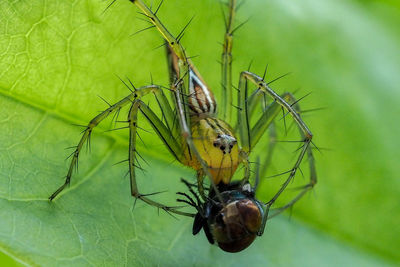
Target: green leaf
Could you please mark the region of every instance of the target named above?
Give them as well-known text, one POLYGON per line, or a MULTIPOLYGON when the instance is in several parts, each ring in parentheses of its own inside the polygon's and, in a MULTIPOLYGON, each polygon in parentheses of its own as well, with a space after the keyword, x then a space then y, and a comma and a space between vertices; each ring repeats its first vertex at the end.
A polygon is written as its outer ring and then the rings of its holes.
MULTIPOLYGON (((191 236, 191 218, 174 218, 139 202, 133 210, 134 201, 130 195, 126 164, 112 165, 127 158, 127 132, 102 132, 109 129, 110 122, 105 122, 93 135, 91 153, 82 153, 78 174, 73 176, 71 185, 53 204, 47 201, 48 196, 63 182, 69 162, 64 160, 70 152, 64 149, 77 143, 81 129, 70 124, 85 124, 106 106, 97 95, 113 103, 129 93, 116 76, 128 77, 138 86, 150 84, 150 72, 156 84, 168 84, 164 49, 153 49, 163 43, 155 29, 130 36, 148 25, 137 18, 137 9, 128 1, 118 1, 103 14, 107 2, 91 1, 1 1, 0 9, 0 251, 4 252, 4 265, 9 263, 7 256, 28 265, 236 265, 295 265, 300 266, 381 265, 399 263, 400 209, 398 199, 400 188, 397 169, 398 123, 400 92, 397 87, 400 82, 399 28, 392 25, 398 21, 399 9, 392 10, 383 2, 357 3, 333 0, 271 1, 247 1, 237 14, 240 22, 251 16, 250 21, 235 35, 234 54, 234 83, 253 58, 252 71, 262 74, 265 64, 269 64, 268 80, 291 70, 293 74, 273 85, 278 92, 293 91, 300 86, 299 97, 310 91, 314 93, 300 102, 304 109, 323 107, 328 109, 303 116, 315 135, 315 143, 322 148, 330 148, 317 155, 317 168, 320 180, 315 190, 296 205, 290 220, 283 215, 268 222, 266 233, 245 251, 234 255, 228 254, 209 244, 203 234, 191 236)), ((161 19, 175 35, 195 13, 195 19, 186 32, 183 42, 190 55, 201 55, 193 61, 216 93, 220 83, 219 65, 214 61, 220 57, 223 28, 219 5, 213 1, 171 1, 165 1, 159 12, 161 19)), ((147 147, 139 146, 148 162, 145 173, 137 172, 140 189, 145 193, 168 190, 156 198, 176 206, 174 192, 185 189, 179 182, 179 177, 194 178, 194 172, 174 163, 155 136, 143 134, 147 147)), ((261 199, 270 191, 267 180, 259 193, 261 199)), ((274 162, 275 171, 280 169, 279 163, 274 162)))

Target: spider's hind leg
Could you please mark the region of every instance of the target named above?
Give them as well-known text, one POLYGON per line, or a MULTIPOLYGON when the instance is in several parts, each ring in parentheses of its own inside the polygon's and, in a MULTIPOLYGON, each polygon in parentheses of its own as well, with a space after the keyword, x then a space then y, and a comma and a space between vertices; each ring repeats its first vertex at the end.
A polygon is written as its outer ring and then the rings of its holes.
POLYGON ((138 187, 136 180, 135 166, 137 150, 136 152, 137 121, 137 114, 140 109, 141 112, 174 157, 178 160, 180 159, 181 152, 180 150, 181 146, 172 136, 171 132, 168 128, 146 104, 139 99, 135 99, 132 103, 128 116, 129 130, 129 168, 131 191, 131 195, 137 199, 139 199, 146 203, 159 209, 181 215, 193 217, 194 214, 181 211, 178 210, 179 207, 174 207, 162 204, 147 197, 157 193, 144 194, 140 193, 138 187))

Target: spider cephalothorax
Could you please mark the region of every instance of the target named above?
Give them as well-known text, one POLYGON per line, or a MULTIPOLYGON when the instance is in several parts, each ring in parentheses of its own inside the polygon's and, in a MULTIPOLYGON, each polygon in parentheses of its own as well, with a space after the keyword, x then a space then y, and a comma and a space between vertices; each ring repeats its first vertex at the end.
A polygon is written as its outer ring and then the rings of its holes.
MULTIPOLYGON (((244 249, 252 243, 256 236, 263 233, 267 219, 294 205, 303 195, 316 184, 316 175, 313 154, 310 146, 313 135, 301 118, 298 102, 289 92, 279 95, 269 87, 269 83, 264 80, 265 76, 261 77, 249 71, 241 71, 237 91, 237 100, 234 104, 232 93, 234 88, 232 84, 232 49, 233 35, 237 28, 233 26, 237 0, 229 0, 229 14, 225 22, 226 29, 221 60, 222 72, 222 93, 220 98, 222 105, 218 106, 214 95, 186 53, 180 41, 186 28, 176 37, 169 32, 156 15, 160 5, 154 13, 142 0, 129 0, 137 6, 148 21, 164 38, 167 51, 170 79, 168 90, 171 94, 169 98, 165 95, 165 87, 154 84, 135 88, 129 79, 129 84, 124 83, 132 93, 106 109, 90 121, 73 153, 69 169, 64 183, 48 198, 52 200, 69 185, 72 174, 76 167, 82 147, 88 142, 94 128, 111 114, 118 114, 123 107, 130 106, 125 128, 129 129, 129 150, 128 157, 131 195, 137 199, 163 210, 186 216, 195 217, 193 231, 195 235, 203 228, 210 243, 217 243, 221 249, 230 252, 236 252, 244 249), (155 194, 140 194, 136 180, 137 154, 136 140, 138 127, 138 112, 148 122, 175 160, 186 166, 193 168, 197 173, 197 185, 186 183, 195 200, 185 193, 178 193, 187 198, 178 200, 197 209, 196 215, 155 201, 149 197, 155 194), (265 132, 271 127, 281 110, 293 119, 299 130, 302 144, 298 151, 299 155, 282 186, 267 203, 263 204, 254 197, 257 183, 252 187, 249 182, 251 173, 249 159, 251 153, 265 132), (308 160, 310 180, 290 202, 279 208, 271 215, 268 211, 294 178, 305 155, 308 160), (159 108, 157 113, 141 100, 148 95, 153 95, 159 108), (244 177, 238 182, 231 181, 239 165, 244 166, 244 177), (232 120, 232 106, 237 107, 236 122, 232 120), (209 178, 210 188, 203 187, 204 178, 209 178), (199 195, 191 188, 196 187, 199 195)), ((271 158, 272 148, 267 152, 267 159, 271 158)))
MULTIPOLYGON (((240 150, 238 146, 236 138, 230 126, 221 120, 210 117, 194 122, 191 128, 194 146, 195 146, 202 159, 206 164, 209 172, 215 184, 219 184, 221 181, 226 184, 229 183, 240 162, 239 152, 240 150)), ((199 171, 202 172, 202 167, 197 158, 188 156, 186 157, 192 160, 186 164, 199 171)))

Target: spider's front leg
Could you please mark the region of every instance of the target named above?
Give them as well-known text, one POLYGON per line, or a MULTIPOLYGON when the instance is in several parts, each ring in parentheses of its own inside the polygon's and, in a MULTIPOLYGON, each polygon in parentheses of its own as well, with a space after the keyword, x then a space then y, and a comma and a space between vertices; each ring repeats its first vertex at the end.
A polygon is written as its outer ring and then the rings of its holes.
MULTIPOLYGON (((272 123, 279 113, 281 108, 291 115, 298 126, 300 134, 303 140, 303 145, 299 155, 293 167, 289 172, 289 176, 275 195, 266 204, 266 215, 263 220, 263 226, 258 234, 262 234, 267 219, 272 217, 280 213, 286 209, 294 205, 305 193, 313 188, 317 181, 316 173, 313 154, 310 145, 312 137, 312 133, 308 128, 299 115, 300 109, 296 100, 291 93, 286 93, 281 96, 274 92, 262 78, 248 71, 241 72, 239 84, 238 107, 239 105, 238 123, 242 146, 244 153, 249 154, 258 142, 264 133, 272 123), (294 177, 306 153, 308 158, 310 173, 310 179, 309 183, 303 186, 299 194, 292 199, 289 203, 284 206, 277 209, 275 213, 268 215, 269 209, 283 192, 294 177), (266 107, 262 115, 253 127, 250 126, 251 113, 255 106, 249 106, 248 87, 248 80, 259 88, 258 90, 274 100, 266 107)), ((248 177, 247 175, 243 180, 247 183, 248 177)), ((253 105, 258 101, 253 101, 252 104, 253 105)), ((267 155, 267 159, 271 157, 271 155, 267 155)))

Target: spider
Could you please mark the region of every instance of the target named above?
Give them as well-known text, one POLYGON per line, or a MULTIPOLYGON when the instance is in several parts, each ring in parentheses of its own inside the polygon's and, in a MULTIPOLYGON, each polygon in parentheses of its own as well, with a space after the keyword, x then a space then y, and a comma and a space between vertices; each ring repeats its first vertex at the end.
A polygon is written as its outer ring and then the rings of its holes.
POLYGON ((232 127, 228 124, 232 116, 232 92, 234 87, 232 83, 232 49, 236 6, 236 0, 229 0, 222 56, 222 104, 217 117, 217 104, 212 92, 186 53, 180 41, 183 35, 183 31, 175 37, 169 32, 156 15, 162 1, 154 13, 142 0, 130 0, 159 32, 165 40, 170 76, 170 87, 166 88, 154 84, 137 88, 129 81, 130 85, 121 80, 130 89, 131 93, 96 116, 88 124, 72 156, 70 165, 64 184, 49 197, 51 201, 70 184, 70 180, 81 150, 84 144, 89 141, 93 129, 108 116, 126 106, 130 106, 127 120, 129 131, 129 167, 131 195, 135 198, 165 211, 185 216, 194 217, 193 234, 198 234, 203 229, 210 244, 217 243, 222 250, 229 252, 238 252, 248 247, 256 237, 263 234, 267 220, 292 206, 308 191, 313 188, 317 181, 313 155, 311 147, 312 134, 301 118, 298 102, 289 92, 279 95, 272 90, 263 78, 249 71, 241 71, 237 92, 237 119, 236 126, 232 127), (195 170, 197 174, 197 184, 192 184, 182 179, 192 196, 186 193, 177 192, 182 198, 177 201, 188 204, 197 210, 196 214, 183 211, 176 207, 167 206, 148 197, 154 194, 143 194, 139 192, 135 172, 137 156, 136 141, 139 111, 148 122, 171 154, 178 162, 195 170), (260 173, 257 169, 254 186, 250 182, 250 172, 249 156, 267 129, 272 126, 281 109, 292 117, 298 128, 302 139, 299 155, 292 169, 287 172, 288 177, 279 189, 268 202, 263 203, 255 198, 260 173), (310 172, 310 181, 302 187, 298 194, 284 206, 275 209, 271 207, 293 179, 305 155, 308 159, 310 172), (162 113, 158 115, 141 99, 150 94, 154 96, 162 113), (244 177, 239 181, 232 181, 232 177, 241 163, 244 167, 244 177), (266 96, 270 98, 268 105, 264 105, 262 114, 256 119, 256 108, 266 96), (171 92, 171 102, 164 93, 165 88, 171 92), (207 176, 210 182, 209 189, 204 184, 204 180, 207 176), (249 84, 253 85, 256 89, 249 91, 249 84))

